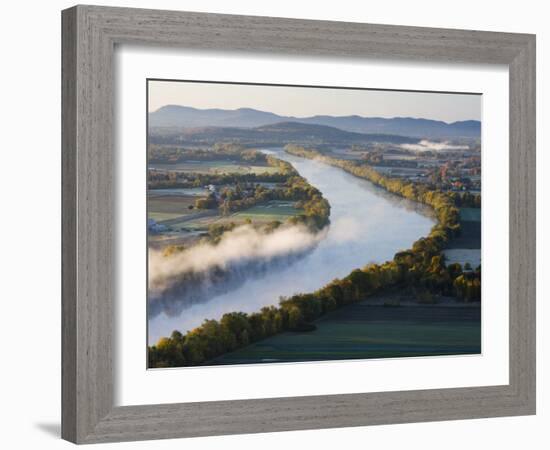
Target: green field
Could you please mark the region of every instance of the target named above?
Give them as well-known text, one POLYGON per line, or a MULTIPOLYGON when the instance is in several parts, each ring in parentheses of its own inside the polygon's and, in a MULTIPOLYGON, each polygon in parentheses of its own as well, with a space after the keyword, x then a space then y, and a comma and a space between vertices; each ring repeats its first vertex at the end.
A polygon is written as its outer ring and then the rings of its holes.
POLYGON ((207 231, 209 226, 215 223, 219 223, 221 216, 217 214, 217 210, 211 210, 212 215, 207 215, 200 217, 196 218, 186 217, 182 217, 180 221, 175 220, 170 222, 171 228, 175 230, 201 231, 207 231))
POLYGON ((237 161, 232 161, 214 160, 212 161, 189 161, 181 163, 166 164, 160 163, 153 163, 149 165, 150 169, 162 170, 179 172, 202 173, 218 174, 229 173, 236 173, 241 174, 254 173, 259 174, 267 172, 270 173, 276 173, 280 170, 278 168, 265 165, 253 165, 243 164, 237 161))
POLYGON ((241 211, 239 211, 227 216, 222 216, 218 214, 213 215, 190 220, 183 218, 181 223, 171 224, 176 227, 180 226, 190 230, 206 230, 211 224, 227 224, 232 222, 236 224, 244 224, 249 219, 255 224, 262 224, 271 222, 277 220, 283 223, 291 217, 300 214, 303 210, 297 209, 293 206, 293 202, 277 201, 271 201, 262 205, 257 205, 251 208, 241 211))
POLYGON ((460 208, 460 220, 461 230, 460 235, 452 239, 446 247, 450 249, 464 249, 468 250, 473 249, 481 249, 481 208, 460 208))
POLYGON ((302 210, 295 208, 293 202, 279 201, 271 201, 262 205, 257 205, 246 210, 236 212, 227 216, 221 216, 217 209, 207 210, 188 209, 188 206, 194 204, 196 196, 181 197, 168 196, 166 197, 156 197, 148 199, 148 217, 167 225, 174 231, 206 231, 212 224, 227 224, 232 222, 238 225, 246 223, 249 218, 253 224, 263 224, 275 221, 284 222, 293 216, 300 214, 302 210))
POLYGON ((240 211, 224 219, 231 221, 240 222, 249 219, 256 223, 265 223, 277 220, 283 222, 293 216, 300 214, 302 210, 298 209, 293 206, 295 202, 271 201, 264 205, 257 205, 246 210, 240 211))
POLYGON ((203 197, 209 194, 208 189, 199 187, 197 188, 168 188, 152 189, 148 189, 147 194, 148 198, 159 197, 174 196, 178 197, 180 196, 184 196, 203 197))
POLYGON ((237 364, 355 359, 470 354, 479 354, 481 350, 481 335, 480 308, 476 306, 406 306, 398 307, 370 306, 366 302, 341 308, 327 315, 315 323, 317 329, 310 332, 285 332, 255 343, 234 352, 228 353, 215 359, 207 364, 237 364))
POLYGON ((466 221, 481 222, 481 208, 460 208, 460 217, 461 221, 466 221))

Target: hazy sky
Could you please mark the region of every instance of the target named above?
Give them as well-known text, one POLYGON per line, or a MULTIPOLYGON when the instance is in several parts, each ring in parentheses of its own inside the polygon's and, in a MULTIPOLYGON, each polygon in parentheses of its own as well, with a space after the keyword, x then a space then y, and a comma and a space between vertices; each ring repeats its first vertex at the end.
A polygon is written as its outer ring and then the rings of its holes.
POLYGON ((194 107, 199 109, 218 108, 223 109, 252 108, 288 116, 304 117, 316 115, 332 115, 336 116, 357 115, 368 117, 407 117, 424 118, 452 122, 462 120, 481 120, 481 95, 469 94, 450 94, 415 92, 293 87, 279 86, 267 86, 169 81, 149 81, 149 112, 154 111, 165 105, 171 104, 194 107))

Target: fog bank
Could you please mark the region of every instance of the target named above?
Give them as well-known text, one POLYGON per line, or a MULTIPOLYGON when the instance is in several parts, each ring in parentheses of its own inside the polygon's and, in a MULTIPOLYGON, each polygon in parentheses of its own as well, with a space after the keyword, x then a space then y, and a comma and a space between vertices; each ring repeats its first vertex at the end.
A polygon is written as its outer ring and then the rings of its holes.
POLYGON ((163 252, 158 250, 149 250, 149 288, 151 293, 161 292, 168 288, 183 274, 191 272, 201 272, 217 268, 223 269, 234 263, 252 260, 268 260, 275 257, 305 250, 318 242, 326 233, 322 232, 315 234, 311 233, 305 226, 295 226, 280 228, 269 234, 261 233, 248 224, 225 233, 218 245, 208 244, 201 244, 170 256, 163 256, 163 252))
POLYGON ((469 145, 451 145, 448 141, 440 142, 434 142, 427 140, 422 140, 417 144, 401 144, 400 147, 405 150, 418 151, 422 152, 423 151, 460 150, 465 150, 469 149, 469 145))

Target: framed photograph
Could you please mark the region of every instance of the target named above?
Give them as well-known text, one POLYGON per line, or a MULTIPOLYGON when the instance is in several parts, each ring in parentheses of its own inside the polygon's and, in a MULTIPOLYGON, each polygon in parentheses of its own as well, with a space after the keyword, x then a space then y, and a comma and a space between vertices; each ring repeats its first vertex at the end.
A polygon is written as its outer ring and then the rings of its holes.
POLYGON ((76 6, 62 12, 63 150, 63 331, 62 436, 77 444, 535 414, 535 39, 534 35, 87 6, 76 6))

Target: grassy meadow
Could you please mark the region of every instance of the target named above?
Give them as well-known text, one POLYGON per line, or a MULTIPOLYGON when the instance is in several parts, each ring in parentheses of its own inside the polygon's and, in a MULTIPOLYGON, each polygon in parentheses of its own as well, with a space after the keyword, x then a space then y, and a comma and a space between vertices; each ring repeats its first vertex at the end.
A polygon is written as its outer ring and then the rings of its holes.
POLYGON ((461 249, 470 250, 481 249, 481 209, 477 208, 460 208, 460 226, 461 230, 460 235, 453 238, 447 247, 450 249, 461 249))
POLYGON ((241 211, 235 213, 229 216, 218 219, 222 222, 231 222, 240 223, 249 220, 255 223, 261 224, 276 221, 284 222, 291 217, 299 214, 303 211, 293 206, 295 202, 279 201, 269 201, 268 203, 254 206, 254 207, 241 211))
POLYGON ((475 306, 412 306, 390 307, 378 305, 369 305, 367 301, 344 307, 329 314, 314 323, 316 330, 307 332, 286 332, 270 337, 214 359, 207 364, 237 364, 331 360, 423 356, 472 354, 479 354, 481 350, 480 308, 475 306))

